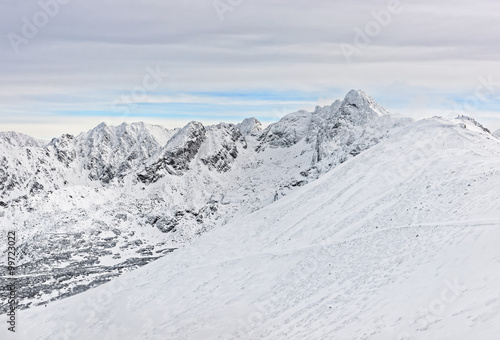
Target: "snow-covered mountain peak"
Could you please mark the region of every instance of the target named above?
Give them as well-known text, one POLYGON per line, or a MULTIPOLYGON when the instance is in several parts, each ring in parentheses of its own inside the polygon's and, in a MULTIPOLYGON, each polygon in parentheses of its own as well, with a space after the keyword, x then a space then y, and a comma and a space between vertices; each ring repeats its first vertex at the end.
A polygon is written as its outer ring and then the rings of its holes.
POLYGON ((176 133, 167 143, 165 147, 166 150, 175 150, 186 146, 187 142, 188 143, 194 142, 199 139, 203 139, 205 134, 206 130, 202 123, 194 121, 192 121, 185 126, 176 133))
POLYGON ((0 132, 0 143, 4 143, 13 147, 39 147, 43 146, 46 142, 34 138, 24 134, 11 131, 5 132, 0 132))
POLYGON ((117 177, 121 178, 127 174, 129 170, 136 167, 157 152, 172 135, 174 132, 164 128, 143 123, 122 124, 118 126, 110 126, 105 123, 98 124, 98 126, 86 133, 81 134, 75 138, 74 147, 80 158, 83 162, 82 167, 90 172, 89 178, 93 180, 99 180, 104 183, 108 183, 117 177))
POLYGON ((82 140, 86 139, 87 140, 100 141, 118 143, 125 138, 133 138, 141 141, 144 137, 152 137, 160 144, 164 145, 169 138, 173 135, 172 130, 170 130, 160 126, 147 124, 143 122, 123 123, 117 126, 111 126, 104 122, 103 122, 89 131, 81 134, 77 136, 77 139, 82 140), (124 137, 128 135, 130 137, 124 137))
POLYGON ((374 100, 367 93, 362 90, 357 90, 351 89, 346 95, 344 99, 344 102, 351 104, 361 104, 366 101, 370 101, 373 102, 374 100))
POLYGON ((259 138, 260 144, 256 150, 263 150, 268 146, 275 148, 282 147, 290 147, 304 140, 314 152, 311 161, 311 171, 322 173, 369 148, 399 129, 413 120, 391 116, 387 111, 361 90, 351 90, 343 100, 337 100, 333 104, 322 107, 316 107, 313 113, 302 110, 287 115, 278 122, 270 125, 264 130, 259 138))
POLYGON ((240 123, 236 125, 242 135, 245 136, 247 135, 256 136, 261 133, 262 129, 263 129, 262 125, 260 121, 253 117, 244 119, 241 123, 240 123))
POLYGON ((369 120, 378 117, 382 117, 390 114, 372 98, 364 92, 360 90, 351 90, 345 97, 339 109, 342 116, 356 124, 363 123, 369 120))

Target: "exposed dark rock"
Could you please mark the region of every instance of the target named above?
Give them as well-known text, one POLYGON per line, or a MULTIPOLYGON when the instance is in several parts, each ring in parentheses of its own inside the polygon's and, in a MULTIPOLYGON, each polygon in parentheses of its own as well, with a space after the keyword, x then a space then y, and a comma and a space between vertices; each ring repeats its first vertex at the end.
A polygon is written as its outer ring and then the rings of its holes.
POLYGON ((163 150, 160 157, 147 166, 144 171, 137 175, 140 181, 144 183, 153 183, 167 174, 174 175, 182 175, 185 171, 189 169, 189 164, 198 152, 201 145, 205 139, 206 131, 205 127, 200 122, 191 122, 172 137, 163 150))

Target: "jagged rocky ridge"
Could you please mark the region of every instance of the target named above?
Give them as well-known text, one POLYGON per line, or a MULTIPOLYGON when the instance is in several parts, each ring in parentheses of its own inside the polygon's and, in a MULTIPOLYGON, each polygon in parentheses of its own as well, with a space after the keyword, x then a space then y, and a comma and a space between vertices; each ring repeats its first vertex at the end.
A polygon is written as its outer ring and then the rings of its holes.
POLYGON ((64 135, 47 143, 21 134, 10 132, 0 134, 0 215, 5 227, 19 231, 19 274, 23 276, 23 287, 30 287, 20 291, 21 307, 43 303, 80 292, 105 282, 125 271, 135 268, 187 244, 203 232, 264 207, 298 187, 314 180, 332 168, 371 147, 409 123, 410 119, 393 117, 362 91, 350 91, 345 98, 325 107, 316 107, 315 112, 298 111, 265 128, 253 117, 237 125, 222 123, 210 127, 194 121, 181 129, 171 130, 142 123, 125 124, 115 127, 102 124, 88 132, 76 136, 64 135))

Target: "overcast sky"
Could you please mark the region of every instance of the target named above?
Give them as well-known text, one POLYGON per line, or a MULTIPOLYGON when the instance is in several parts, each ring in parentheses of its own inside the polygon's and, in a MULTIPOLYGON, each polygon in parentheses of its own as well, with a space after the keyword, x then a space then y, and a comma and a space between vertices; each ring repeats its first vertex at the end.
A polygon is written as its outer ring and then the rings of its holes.
POLYGON ((344 96, 351 89, 363 89, 390 112, 418 118, 437 115, 449 116, 460 113, 472 116, 491 129, 500 129, 500 1, 363 0, 349 1, 319 0, 191 0, 119 0, 0 0, 0 131, 14 130, 42 138, 50 138, 67 132, 74 134, 91 128, 103 121, 114 124, 123 122, 142 121, 178 128, 192 119, 206 123, 239 121, 252 115, 269 124, 287 113, 300 109, 314 110, 315 105, 327 105, 344 96))

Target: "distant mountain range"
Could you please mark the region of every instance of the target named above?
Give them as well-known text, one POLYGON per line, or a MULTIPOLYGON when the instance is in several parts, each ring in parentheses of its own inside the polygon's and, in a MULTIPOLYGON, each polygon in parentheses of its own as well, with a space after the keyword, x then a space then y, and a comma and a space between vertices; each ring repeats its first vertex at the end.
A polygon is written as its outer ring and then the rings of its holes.
MULTIPOLYGON (((242 219, 284 198, 383 141, 402 134, 415 124, 411 119, 392 116, 364 92, 352 90, 344 98, 324 107, 316 107, 315 112, 299 111, 285 116, 278 122, 264 128, 256 118, 250 118, 237 125, 224 123, 206 126, 199 122, 192 122, 180 129, 170 130, 162 127, 139 123, 110 126, 103 123, 91 130, 76 136, 64 135, 47 143, 16 132, 0 132, 0 216, 5 227, 19 231, 19 294, 22 308, 43 304, 96 287, 126 272, 148 263, 189 244, 206 232, 242 219)), ((480 124, 467 117, 462 117, 456 121, 474 136, 483 133, 494 139, 480 124)), ((372 170, 373 163, 363 168, 357 167, 351 175, 363 178, 372 170)), ((446 132, 449 126, 443 123, 441 128, 446 132)))

